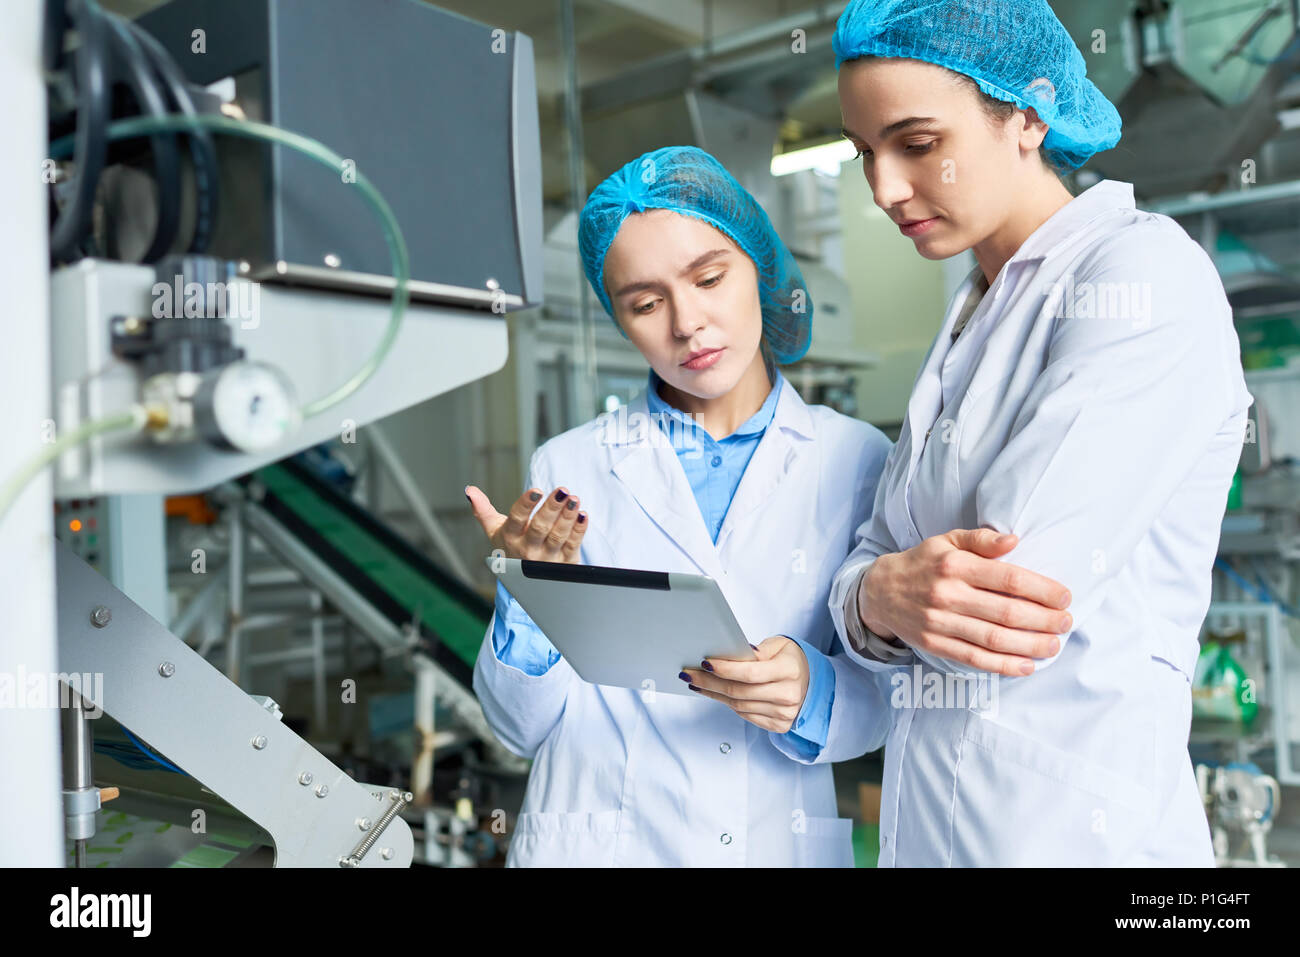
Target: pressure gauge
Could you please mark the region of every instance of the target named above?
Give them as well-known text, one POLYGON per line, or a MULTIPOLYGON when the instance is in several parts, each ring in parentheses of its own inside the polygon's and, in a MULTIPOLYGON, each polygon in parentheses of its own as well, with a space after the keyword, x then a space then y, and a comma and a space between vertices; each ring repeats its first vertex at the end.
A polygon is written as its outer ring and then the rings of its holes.
POLYGON ((301 420, 292 384, 279 369, 261 362, 240 360, 205 374, 194 399, 194 423, 200 435, 217 446, 244 452, 259 452, 275 446, 298 426, 301 420))

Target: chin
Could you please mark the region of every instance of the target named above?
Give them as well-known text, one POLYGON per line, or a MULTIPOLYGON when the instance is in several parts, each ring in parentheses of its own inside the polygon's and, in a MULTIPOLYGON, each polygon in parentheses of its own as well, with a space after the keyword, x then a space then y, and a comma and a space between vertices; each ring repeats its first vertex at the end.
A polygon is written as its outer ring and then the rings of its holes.
POLYGON ((971 246, 948 238, 914 241, 917 252, 925 259, 935 261, 944 260, 960 254, 971 246))
MULTIPOLYGON (((735 387, 741 377, 733 371, 716 366, 699 373, 693 373, 688 370, 678 370, 671 379, 666 380, 676 389, 700 399, 711 400, 725 395, 735 387)), ((718 366, 728 365, 725 361, 718 366)))

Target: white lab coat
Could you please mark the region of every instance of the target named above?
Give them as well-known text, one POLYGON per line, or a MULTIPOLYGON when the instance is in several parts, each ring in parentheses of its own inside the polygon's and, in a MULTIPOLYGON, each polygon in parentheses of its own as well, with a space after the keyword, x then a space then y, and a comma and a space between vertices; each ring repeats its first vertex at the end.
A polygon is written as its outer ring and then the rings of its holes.
POLYGON ((841 639, 863 668, 890 673, 894 719, 886 747, 880 865, 1213 865, 1212 846, 1188 754, 1190 687, 1226 498, 1242 445, 1249 398, 1228 304, 1211 260, 1172 219, 1135 210, 1131 185, 1105 180, 1069 203, 1031 235, 998 275, 954 345, 949 335, 978 271, 959 290, 913 388, 901 437, 889 456, 871 519, 858 530, 856 548, 837 575, 829 602, 841 639), (998 680, 995 699, 961 702, 954 692, 936 708, 903 693, 963 671, 951 662, 917 653, 884 664, 845 635, 846 613, 855 611, 857 576, 879 555, 906 549, 949 529, 982 527, 1017 533, 1021 543, 1004 559, 1061 581, 1072 591, 1073 631, 1032 676, 998 680))
MULTIPOLYGON (((756 727, 719 702, 701 698, 588 684, 563 659, 538 678, 498 661, 492 649, 491 623, 475 667, 474 686, 490 725, 508 749, 535 760, 508 856, 508 865, 651 866, 852 866, 851 819, 838 817, 830 767, 799 764, 782 751, 783 737, 756 727)), ((852 547, 852 531, 867 517, 889 443, 875 428, 820 406, 808 407, 784 380, 773 418, 748 464, 714 546, 676 453, 647 416, 644 394, 628 407, 621 430, 618 417, 598 419, 547 441, 533 456, 528 484, 547 491, 560 483, 579 497, 591 523, 580 552, 584 564, 706 574, 717 580, 752 644, 777 633, 800 637, 829 654, 836 649, 826 598, 833 575, 852 547)), ((879 679, 837 653, 831 659, 837 680, 824 761, 853 757, 882 746, 888 720, 879 679)))

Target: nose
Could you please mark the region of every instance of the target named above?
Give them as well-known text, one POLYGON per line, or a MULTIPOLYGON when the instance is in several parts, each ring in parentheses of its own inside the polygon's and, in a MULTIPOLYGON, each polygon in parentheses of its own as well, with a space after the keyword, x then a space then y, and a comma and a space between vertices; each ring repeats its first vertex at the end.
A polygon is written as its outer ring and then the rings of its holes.
POLYGON ((690 295, 676 296, 672 308, 672 325, 674 335, 680 339, 688 340, 708 325, 707 315, 703 303, 695 302, 690 295))
POLYGON ((887 212, 911 199, 914 191, 905 173, 898 164, 892 163, 888 157, 878 156, 870 167, 865 167, 865 174, 873 193, 873 198, 876 205, 887 212))

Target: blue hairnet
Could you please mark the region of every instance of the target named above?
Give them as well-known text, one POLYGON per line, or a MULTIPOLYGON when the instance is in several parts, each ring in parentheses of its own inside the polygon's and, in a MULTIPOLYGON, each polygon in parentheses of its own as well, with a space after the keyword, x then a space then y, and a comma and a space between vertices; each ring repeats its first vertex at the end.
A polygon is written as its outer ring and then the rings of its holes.
POLYGON ((1024 109, 1032 107, 1050 128, 1043 145, 1054 164, 1066 169, 1076 169, 1095 153, 1115 147, 1121 136, 1121 120, 1115 107, 1088 78, 1082 54, 1045 0, 854 0, 839 18, 832 42, 838 68, 845 61, 867 56, 919 59, 971 77, 986 94, 1024 109))
POLYGON ((580 215, 579 245, 586 276, 610 318, 615 317, 604 279, 605 257, 627 215, 649 209, 665 209, 702 220, 732 239, 749 257, 757 268, 764 336, 778 364, 792 363, 803 357, 810 344, 813 306, 798 266, 758 202, 713 156, 694 146, 671 146, 648 152, 607 178, 592 192, 580 215))

